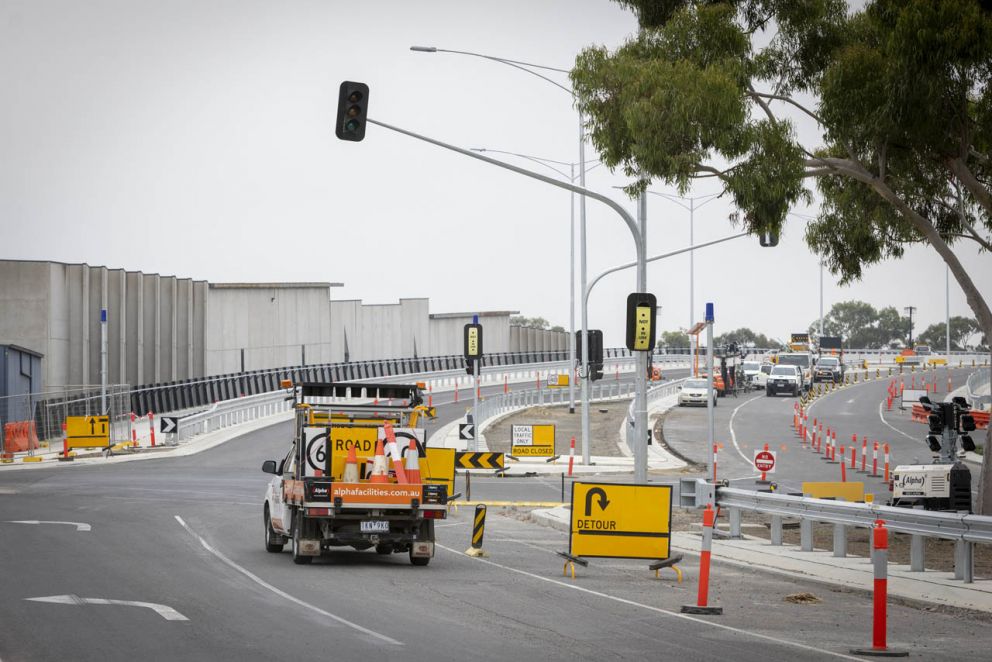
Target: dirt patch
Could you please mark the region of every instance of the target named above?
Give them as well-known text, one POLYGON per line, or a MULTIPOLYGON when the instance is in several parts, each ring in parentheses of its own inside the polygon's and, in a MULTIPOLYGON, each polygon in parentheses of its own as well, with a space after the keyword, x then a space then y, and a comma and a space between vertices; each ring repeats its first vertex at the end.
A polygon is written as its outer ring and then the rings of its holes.
MULTIPOLYGON (((581 454, 581 409, 577 402, 574 413, 569 413, 568 406, 536 406, 514 413, 486 429, 485 436, 487 444, 492 451, 510 453, 511 428, 512 424, 555 424, 555 454, 567 455, 569 451, 570 439, 574 436, 576 440, 576 453, 581 454)), ((623 456, 618 446, 620 427, 624 420, 630 405, 630 400, 605 403, 593 403, 590 407, 590 455, 607 456, 623 456)))
POLYGON ((783 601, 795 604, 817 604, 823 602, 820 598, 811 593, 806 592, 784 595, 783 601))

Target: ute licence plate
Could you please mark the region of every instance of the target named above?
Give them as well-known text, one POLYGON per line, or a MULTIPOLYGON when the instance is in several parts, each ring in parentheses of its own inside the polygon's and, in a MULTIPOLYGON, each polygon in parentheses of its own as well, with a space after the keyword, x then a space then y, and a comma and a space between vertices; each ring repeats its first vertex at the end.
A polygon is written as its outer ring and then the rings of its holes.
POLYGON ((360 528, 361 533, 376 533, 389 532, 389 522, 385 520, 380 521, 361 521, 360 528))

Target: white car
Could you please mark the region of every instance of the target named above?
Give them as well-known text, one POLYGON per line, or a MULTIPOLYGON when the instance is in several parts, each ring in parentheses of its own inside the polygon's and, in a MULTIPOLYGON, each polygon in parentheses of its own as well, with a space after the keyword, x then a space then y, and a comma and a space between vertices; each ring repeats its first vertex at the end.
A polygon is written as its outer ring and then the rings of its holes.
POLYGON ((761 363, 759 369, 752 379, 752 383, 755 388, 762 389, 766 388, 768 377, 772 370, 774 364, 768 363, 761 363))
MULTIPOLYGON (((685 381, 679 388, 678 402, 679 406, 696 405, 707 406, 707 399, 708 387, 707 380, 702 378, 692 378, 685 381)), ((710 391, 714 407, 717 406, 717 395, 715 390, 711 392, 710 391)))
POLYGON ((766 389, 766 395, 770 397, 781 392, 789 393, 793 396, 798 396, 804 388, 804 378, 800 367, 793 365, 775 365, 767 378, 766 389))
POLYGON ((745 378, 749 378, 753 379, 756 374, 760 372, 761 363, 758 361, 751 361, 750 360, 742 362, 742 368, 745 378))

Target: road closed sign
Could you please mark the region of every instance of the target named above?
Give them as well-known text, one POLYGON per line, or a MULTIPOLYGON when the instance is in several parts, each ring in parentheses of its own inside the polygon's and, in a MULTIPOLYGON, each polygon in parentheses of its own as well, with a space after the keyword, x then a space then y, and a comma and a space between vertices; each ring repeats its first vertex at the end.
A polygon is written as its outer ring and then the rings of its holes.
POLYGON ((765 473, 774 473, 776 464, 776 452, 767 450, 755 450, 753 463, 756 470, 765 473))
POLYGON ((670 556, 672 485, 652 485, 575 482, 572 489, 569 555, 580 557, 633 558, 662 560, 670 556))
POLYGON ((515 457, 553 457, 555 453, 555 425, 511 425, 511 454, 515 457))

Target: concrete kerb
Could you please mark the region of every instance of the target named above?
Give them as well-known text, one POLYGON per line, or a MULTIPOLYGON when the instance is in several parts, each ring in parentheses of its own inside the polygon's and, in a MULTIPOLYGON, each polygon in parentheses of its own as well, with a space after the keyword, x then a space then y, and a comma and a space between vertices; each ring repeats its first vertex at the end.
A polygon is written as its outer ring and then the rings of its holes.
MULTIPOLYGON (((830 550, 816 550, 808 553, 789 546, 772 546, 768 540, 745 535, 740 539, 713 539, 713 561, 717 564, 724 563, 751 570, 757 570, 863 593, 870 595, 874 578, 871 559, 859 557, 835 558, 830 550)), ((909 604, 937 605, 992 614, 992 584, 985 582, 965 584, 955 580, 953 572, 929 571, 923 573, 910 571, 907 564, 889 564, 888 590, 889 595, 909 604)), ((570 525, 570 506, 565 505, 531 510, 531 516, 537 523, 568 533, 570 525)), ((672 550, 699 557, 700 533, 679 531, 672 533, 672 550)))
MULTIPOLYGON (((682 469, 688 466, 686 462, 670 453, 655 439, 648 449, 648 470, 671 469, 682 469)), ((654 429, 652 419, 665 413, 676 406, 678 401, 677 393, 659 399, 648 407, 648 420, 651 425, 650 429, 654 429)), ((618 432, 618 448, 625 457, 632 458, 632 453, 626 444, 626 427, 629 423, 625 418, 618 432)))

